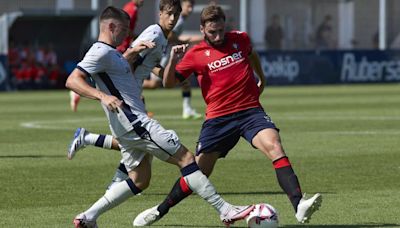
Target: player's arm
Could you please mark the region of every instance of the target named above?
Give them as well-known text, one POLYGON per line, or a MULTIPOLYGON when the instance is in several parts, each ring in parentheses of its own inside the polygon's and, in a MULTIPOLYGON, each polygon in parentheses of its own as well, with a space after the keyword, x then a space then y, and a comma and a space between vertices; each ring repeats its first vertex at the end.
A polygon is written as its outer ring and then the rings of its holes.
POLYGON ((182 45, 179 45, 173 46, 170 53, 170 57, 168 63, 165 68, 163 74, 163 84, 165 88, 170 88, 174 87, 177 83, 177 80, 175 76, 176 72, 175 69, 176 65, 181 58, 182 58, 186 51, 188 47, 187 43, 182 45))
POLYGON ((65 86, 70 89, 79 94, 88 98, 96 100, 100 100, 102 103, 106 105, 109 110, 118 112, 118 107, 122 106, 122 101, 121 101, 116 97, 108 95, 94 88, 87 83, 86 78, 87 77, 85 73, 81 70, 77 68, 69 75, 69 76, 66 82, 65 86))
POLYGON ((253 50, 249 56, 249 58, 251 66, 255 72, 259 79, 258 88, 259 86, 260 92, 261 93, 262 93, 266 84, 266 81, 264 73, 261 66, 260 59, 257 53, 253 50))
POLYGON ((152 69, 152 73, 156 75, 161 78, 163 77, 164 72, 164 68, 161 66, 159 65, 157 66, 152 69))
POLYGON ((185 40, 181 40, 179 36, 178 38, 178 35, 173 31, 171 31, 168 36, 168 40, 169 44, 184 44, 189 42, 185 40))
POLYGON ((184 40, 191 45, 194 45, 202 41, 203 39, 204 41, 204 37, 202 35, 198 34, 183 34, 179 36, 180 41, 181 40, 184 40))
POLYGON ((146 49, 150 49, 155 47, 155 43, 151 41, 140 41, 138 44, 132 47, 129 47, 123 54, 124 58, 126 58, 128 62, 132 67, 132 65, 134 66, 140 61, 138 57, 140 52, 141 52, 146 49))

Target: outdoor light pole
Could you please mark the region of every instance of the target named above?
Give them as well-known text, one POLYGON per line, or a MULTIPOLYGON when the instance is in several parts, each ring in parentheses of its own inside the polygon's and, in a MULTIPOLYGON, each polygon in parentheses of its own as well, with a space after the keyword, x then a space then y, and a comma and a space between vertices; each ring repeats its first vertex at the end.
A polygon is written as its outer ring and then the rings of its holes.
POLYGON ((379 3, 379 49, 381 50, 385 50, 386 48, 386 0, 380 0, 379 3))

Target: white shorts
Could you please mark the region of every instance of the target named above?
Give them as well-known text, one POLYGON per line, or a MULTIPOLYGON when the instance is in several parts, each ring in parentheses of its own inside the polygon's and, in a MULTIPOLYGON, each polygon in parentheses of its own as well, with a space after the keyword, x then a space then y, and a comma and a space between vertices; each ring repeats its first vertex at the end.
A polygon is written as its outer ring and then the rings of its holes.
POLYGON ((144 123, 142 123, 142 127, 144 127, 149 133, 150 137, 143 139, 133 130, 127 133, 122 136, 117 138, 121 149, 122 160, 121 161, 125 166, 128 172, 132 170, 138 166, 146 154, 148 153, 164 161, 166 160, 175 154, 181 146, 180 140, 174 130, 167 130, 162 127, 156 120, 150 118, 144 123))

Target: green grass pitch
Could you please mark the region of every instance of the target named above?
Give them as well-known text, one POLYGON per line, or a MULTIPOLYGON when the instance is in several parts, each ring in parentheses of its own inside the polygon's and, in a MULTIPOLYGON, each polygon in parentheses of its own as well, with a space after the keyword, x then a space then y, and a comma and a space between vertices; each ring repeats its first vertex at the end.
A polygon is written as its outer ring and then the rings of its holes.
MULTIPOLYGON (((400 227, 400 85, 396 84, 381 85, 316 86, 304 87, 266 87, 261 99, 266 110, 280 129, 284 147, 299 178, 303 191, 312 194, 319 191, 323 196, 323 205, 308 225, 297 224, 293 210, 286 196, 279 188, 271 162, 258 151, 252 148, 245 140, 241 140, 227 158, 219 161, 211 179, 219 192, 227 200, 237 205, 264 202, 269 203, 278 209, 281 227, 345 227, 349 228, 370 227, 400 227)), ((72 113, 69 109, 68 91, 48 91, 43 92, 22 92, 0 93, 0 227, 37 228, 73 227, 72 220, 75 215, 91 206, 104 192, 120 159, 119 152, 90 147, 83 149, 72 161, 66 160, 66 150, 76 127, 84 127, 93 132, 110 133, 103 111, 97 101, 82 99, 77 113, 72 113)), ((98 221, 99 227, 130 227, 135 215, 163 200, 178 176, 178 168, 154 159, 151 185, 142 195, 135 197, 101 216, 98 221)), ((197 140, 202 120, 181 120, 181 101, 179 89, 161 90, 145 91, 147 106, 164 127, 175 130, 183 143, 193 151, 197 140)), ((191 196, 173 209, 153 227, 222 227, 217 212, 197 196, 191 196)), ((199 112, 205 109, 199 90, 194 90, 192 103, 199 112)), ((234 227, 247 227, 244 221, 238 221, 234 227)))

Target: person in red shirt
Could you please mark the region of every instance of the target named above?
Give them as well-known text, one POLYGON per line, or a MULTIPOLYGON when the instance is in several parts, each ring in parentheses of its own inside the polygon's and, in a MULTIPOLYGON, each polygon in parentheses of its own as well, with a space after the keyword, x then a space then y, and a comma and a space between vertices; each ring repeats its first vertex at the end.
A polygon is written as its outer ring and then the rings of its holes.
MULTIPOLYGON (((163 82, 165 87, 175 87, 177 81, 184 82, 192 73, 196 75, 205 101, 207 105, 206 119, 202 126, 196 150, 196 160, 204 175, 210 176, 216 163, 219 158, 224 158, 237 143, 241 137, 245 138, 253 147, 259 149, 265 156, 271 160, 275 169, 279 185, 288 196, 294 208, 296 218, 300 223, 308 222, 314 212, 319 208, 322 198, 319 193, 308 199, 303 197, 298 179, 282 146, 278 129, 260 104, 259 99, 265 84, 265 79, 257 53, 252 48, 249 36, 244 32, 234 31, 225 33, 225 16, 223 10, 218 5, 209 5, 201 12, 201 31, 204 36, 204 40, 192 48, 185 54, 186 46, 176 46, 172 48, 169 62, 165 68, 163 82)), ((141 220, 146 221, 145 225, 150 225, 165 215, 171 207, 175 205, 190 194, 182 188, 180 184, 176 183, 173 189, 162 203, 139 214, 135 220, 141 220)))
POLYGON ((128 37, 125 38, 121 45, 120 44, 116 49, 122 53, 124 53, 128 47, 129 47, 132 42, 134 38, 134 30, 135 28, 138 15, 138 9, 143 6, 144 0, 132 0, 130 1, 124 5, 123 10, 130 16, 130 20, 129 31, 128 37))

